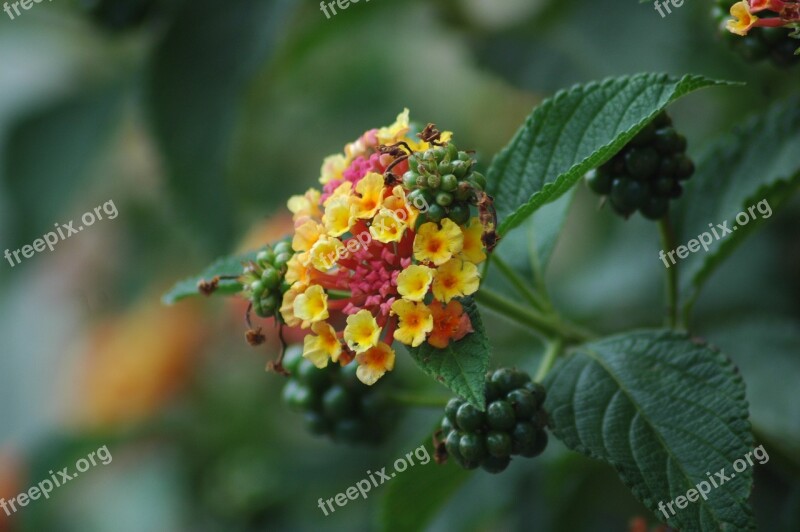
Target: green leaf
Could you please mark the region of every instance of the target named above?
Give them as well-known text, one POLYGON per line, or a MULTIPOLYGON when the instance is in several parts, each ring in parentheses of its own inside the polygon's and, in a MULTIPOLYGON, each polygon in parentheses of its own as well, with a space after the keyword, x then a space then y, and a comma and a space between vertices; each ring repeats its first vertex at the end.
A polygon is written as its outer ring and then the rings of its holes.
POLYGON ((800 97, 795 97, 775 104, 765 112, 746 121, 739 130, 719 140, 698 163, 697 174, 686 184, 685 197, 676 221, 679 228, 679 244, 684 244, 704 233, 714 241, 707 253, 702 248, 678 263, 681 273, 681 292, 684 303, 684 312, 688 314, 704 283, 717 268, 745 238, 765 222, 763 216, 777 209, 800 186, 800 97), (762 205, 764 213, 755 209, 748 224, 736 228, 735 232, 722 237, 722 230, 708 226, 727 223, 730 230, 737 226, 736 216, 764 200, 768 203, 762 205), (721 237, 718 241, 713 237, 713 228, 721 237))
POLYGON ((185 3, 156 51, 149 82, 149 93, 152 119, 157 140, 165 158, 171 192, 186 218, 203 237, 217 250, 229 243, 233 230, 229 173, 240 103, 249 82, 270 55, 281 35, 294 2, 290 0, 267 2, 248 0, 225 4, 214 0, 199 0, 185 3))
POLYGON ((768 438, 771 445, 781 449, 787 457, 800 464, 800 403, 797 399, 795 387, 800 380, 800 330, 797 321, 781 318, 750 317, 749 319, 710 329, 708 339, 727 352, 739 368, 746 384, 750 406, 751 422, 758 433, 768 438))
MULTIPOLYGON (((210 281, 217 276, 240 276, 243 271, 243 264, 254 260, 260 249, 239 255, 220 258, 207 268, 199 275, 185 279, 175 284, 161 299, 164 304, 170 305, 189 297, 201 295, 198 289, 198 284, 202 281, 210 281)), ((243 287, 237 280, 219 280, 218 288, 213 295, 234 295, 240 292, 243 287)))
POLYGON ((479 409, 485 411, 485 375, 488 369, 490 353, 488 340, 477 306, 471 297, 460 301, 471 320, 474 331, 457 342, 451 342, 446 349, 437 349, 426 342, 416 348, 408 347, 410 354, 423 371, 479 409))
MULTIPOLYGON (((428 464, 415 466, 398 475, 390 483, 381 508, 381 531, 386 532, 404 532, 414 530, 423 530, 437 514, 444 505, 472 476, 472 472, 461 468, 450 459, 445 465, 438 465, 432 460, 428 464)), ((430 456, 434 457, 434 450, 429 437, 424 444, 430 456)))
POLYGON ((537 107, 511 141, 494 159, 489 169, 487 179, 501 221, 499 231, 502 235, 515 228, 540 207, 555 200, 568 191, 585 173, 610 159, 668 104, 685 95, 700 88, 731 83, 690 75, 679 79, 665 74, 638 74, 582 85, 560 92, 537 107))
MULTIPOLYGON (((753 448, 743 381, 733 363, 722 354, 684 334, 668 331, 641 331, 605 339, 579 348, 559 365, 547 379, 548 396, 545 407, 551 415, 554 434, 572 449, 612 465, 632 492, 663 521, 665 517, 658 507, 660 502, 667 504, 709 478, 706 473, 723 469, 732 474, 734 461, 745 456, 753 448)), ((755 528, 747 500, 752 486, 752 468, 748 467, 709 492, 705 501, 701 498, 676 512, 667 522, 670 526, 684 530, 742 530, 755 528)))

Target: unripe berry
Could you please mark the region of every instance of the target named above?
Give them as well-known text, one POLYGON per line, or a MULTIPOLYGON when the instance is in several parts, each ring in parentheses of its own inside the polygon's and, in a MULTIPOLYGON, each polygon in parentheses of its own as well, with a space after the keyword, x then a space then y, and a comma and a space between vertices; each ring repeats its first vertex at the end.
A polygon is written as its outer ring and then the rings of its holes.
POLYGON ((487 453, 483 437, 474 433, 466 433, 460 438, 459 449, 460 453, 466 462, 477 462, 484 458, 487 453))
POLYGON ((467 403, 460 406, 457 412, 456 419, 457 424, 460 429, 468 432, 477 430, 483 425, 485 418, 485 414, 470 404, 467 403))
POLYGON ((501 400, 490 403, 487 409, 487 420, 490 427, 497 430, 506 430, 511 429, 514 425, 516 420, 513 408, 507 401, 501 400))

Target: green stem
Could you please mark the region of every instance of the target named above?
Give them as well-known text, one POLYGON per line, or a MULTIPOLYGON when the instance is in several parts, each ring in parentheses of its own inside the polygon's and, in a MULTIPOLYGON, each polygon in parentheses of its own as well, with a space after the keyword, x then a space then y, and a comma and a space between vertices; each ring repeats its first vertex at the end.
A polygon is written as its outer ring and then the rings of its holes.
MULTIPOLYGON (((666 269, 666 290, 665 288, 667 303, 667 324, 673 329, 678 326, 678 283, 679 275, 677 262, 666 269)), ((677 247, 674 231, 668 215, 658 222, 663 251, 667 253, 677 247)))
POLYGON ((395 393, 388 396, 391 402, 399 406, 422 408, 434 408, 439 409, 445 407, 450 397, 436 396, 421 396, 410 393, 395 393))
POLYGON ((548 339, 559 339, 567 343, 581 343, 592 337, 592 334, 570 323, 565 322, 554 315, 545 315, 508 299, 486 288, 482 288, 474 297, 477 302, 514 321, 532 328, 548 339))
POLYGON ((556 360, 560 355, 563 349, 563 344, 561 340, 556 340, 549 343, 546 351, 534 378, 534 382, 542 382, 553 366, 556 360))
POLYGON ((515 288, 536 308, 543 311, 551 308, 551 305, 535 292, 529 284, 503 260, 496 254, 493 259, 498 269, 515 288))

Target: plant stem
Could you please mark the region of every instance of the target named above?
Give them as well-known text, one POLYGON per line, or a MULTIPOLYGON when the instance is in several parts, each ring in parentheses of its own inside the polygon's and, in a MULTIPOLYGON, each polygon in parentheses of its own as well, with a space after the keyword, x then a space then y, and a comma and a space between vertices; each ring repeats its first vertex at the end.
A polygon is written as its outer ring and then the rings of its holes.
POLYGON ((503 260, 496 254, 493 259, 498 269, 515 288, 536 308, 543 311, 550 308, 550 304, 534 291, 532 287, 503 260))
MULTIPOLYGON (((675 328, 678 326, 678 284, 679 275, 677 263, 666 269, 666 288, 667 310, 667 322, 670 328, 675 328)), ((677 246, 675 235, 668 214, 658 222, 659 226, 662 248, 665 253, 675 249, 677 246)))
POLYGON ((412 393, 394 393, 389 396, 390 401, 395 404, 400 406, 424 408, 435 408, 437 409, 445 407, 450 397, 436 396, 423 396, 415 395, 412 393))
POLYGON ((562 340, 558 339, 549 343, 546 351, 534 378, 534 382, 541 382, 549 372, 558 357, 561 353, 563 348, 562 340))
POLYGON ((510 300, 501 295, 483 287, 474 297, 477 302, 514 321, 532 328, 548 339, 559 339, 567 343, 580 343, 590 338, 593 335, 572 324, 563 321, 554 314, 544 315, 534 310, 510 300))

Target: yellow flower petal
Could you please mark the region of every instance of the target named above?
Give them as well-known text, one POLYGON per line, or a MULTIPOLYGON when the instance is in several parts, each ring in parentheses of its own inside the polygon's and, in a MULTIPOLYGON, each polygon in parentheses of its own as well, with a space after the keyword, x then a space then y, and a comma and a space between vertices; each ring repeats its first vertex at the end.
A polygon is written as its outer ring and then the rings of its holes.
POLYGON ((312 220, 306 220, 297 226, 296 226, 293 238, 292 245, 293 250, 297 252, 309 251, 324 233, 324 227, 318 223, 312 220))
POLYGON ((410 129, 409 120, 410 112, 407 108, 397 116, 395 123, 390 126, 379 129, 376 135, 379 143, 386 145, 394 144, 403 138, 407 134, 410 129))
POLYGON ((306 287, 295 287, 293 286, 284 294, 281 307, 279 310, 284 321, 289 327, 299 327, 303 321, 297 317, 294 312, 294 303, 297 297, 306 287))
POLYGON ((344 171, 350 163, 344 155, 337 154, 329 156, 325 159, 321 168, 321 176, 319 180, 322 185, 327 184, 329 181, 334 180, 341 179, 344 171))
POLYGON ((319 204, 321 196, 320 191, 312 188, 307 191, 303 196, 296 195, 291 197, 287 203, 288 208, 293 214, 296 221, 304 218, 319 219, 321 215, 319 204))
POLYGON ((434 326, 432 313, 424 303, 419 303, 403 300, 396 300, 392 306, 392 312, 399 317, 399 325, 394 335, 395 339, 402 343, 416 347, 420 345, 425 341, 427 334, 431 332, 434 326))
POLYGON ((440 301, 447 303, 454 298, 467 296, 476 292, 479 286, 480 280, 480 276, 476 264, 459 259, 453 259, 438 268, 434 278, 432 289, 435 298, 440 301))
POLYGON ((747 1, 739 1, 730 8, 730 13, 736 20, 728 20, 726 24, 727 31, 744 37, 757 22, 760 19, 750 11, 750 7, 747 1))
POLYGON ((293 303, 293 312, 296 317, 303 320, 302 327, 307 329, 310 324, 327 319, 329 315, 327 304, 328 297, 321 286, 317 285, 312 285, 306 289, 303 293, 298 294, 293 303))
POLYGON ((463 238, 463 246, 461 256, 464 259, 475 264, 479 264, 486 260, 487 256, 484 250, 484 245, 482 241, 483 227, 478 218, 473 218, 467 227, 462 228, 463 238))
POLYGON ((464 238, 461 229, 452 220, 445 218, 440 229, 435 223, 428 222, 422 225, 419 229, 414 241, 414 257, 421 262, 431 262, 438 266, 448 261, 463 249, 464 238))
POLYGON ((386 209, 381 209, 373 220, 370 228, 370 232, 373 238, 381 243, 399 242, 402 238, 406 228, 406 224, 396 216, 394 212, 386 209))
POLYGON ((378 344, 379 336, 381 330, 372 314, 366 310, 362 310, 357 313, 348 317, 346 326, 344 332, 344 338, 349 348, 356 353, 362 353, 370 349, 378 344))
POLYGON ((397 286, 399 294, 405 299, 418 302, 423 300, 428 291, 433 280, 433 269, 423 265, 411 265, 400 273, 397 278, 397 286))
POLYGON ((338 196, 326 203, 325 212, 323 216, 323 224, 328 235, 335 237, 339 237, 348 232, 356 220, 356 209, 349 197, 343 196, 338 196))
POLYGON ((370 172, 356 185, 356 192, 361 195, 355 202, 357 213, 357 217, 361 219, 366 219, 373 218, 382 205, 383 200, 384 178, 381 174, 370 172))
POLYGON ((330 324, 323 322, 317 322, 312 327, 312 331, 318 335, 307 335, 304 340, 304 346, 303 357, 307 358, 318 368, 323 368, 327 366, 330 360, 337 362, 342 352, 342 346, 336 336, 336 332, 330 324))
POLYGON ((345 246, 340 240, 331 237, 323 236, 313 246, 310 251, 310 262, 318 271, 326 272, 333 268, 345 252, 345 246))
POLYGON ((356 373, 359 380, 363 383, 370 386, 376 383, 387 371, 391 371, 394 367, 395 361, 395 353, 390 346, 381 342, 374 347, 356 356, 356 361, 359 366, 356 373))

